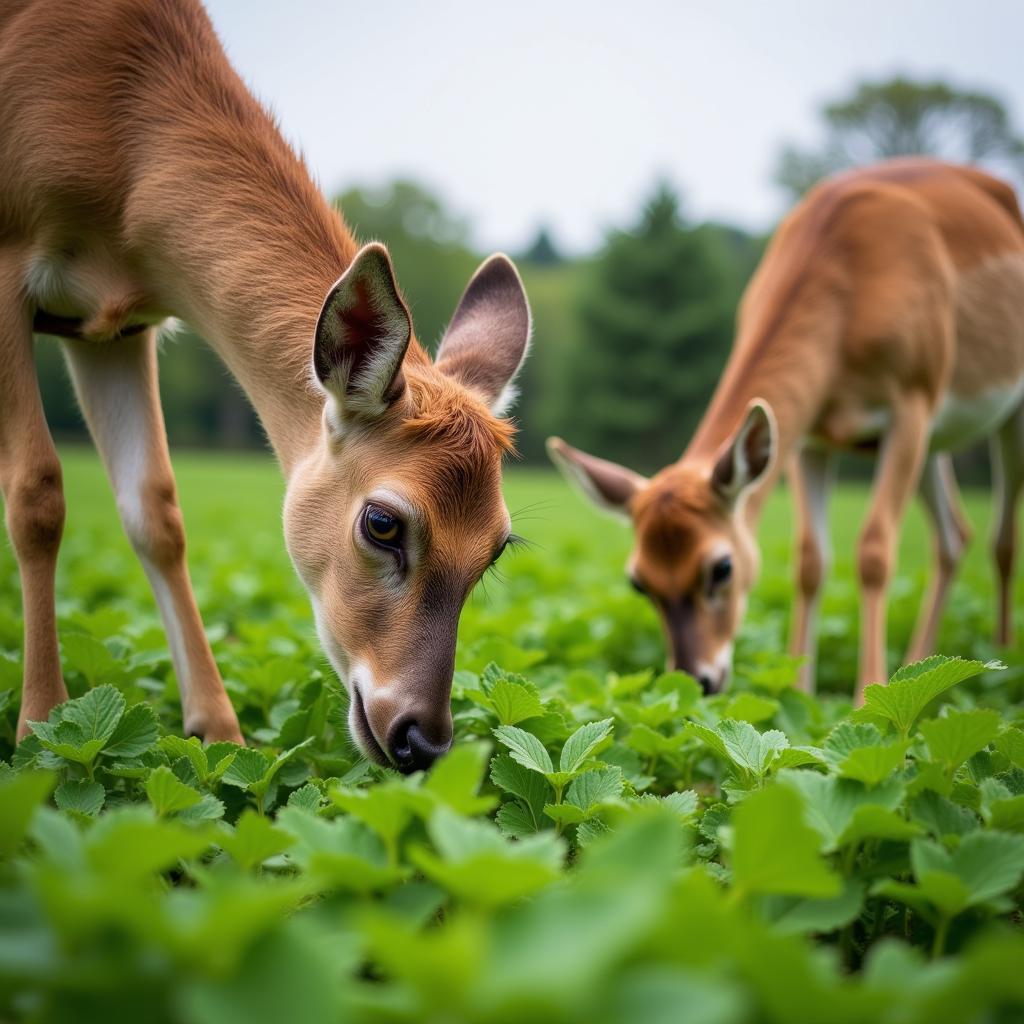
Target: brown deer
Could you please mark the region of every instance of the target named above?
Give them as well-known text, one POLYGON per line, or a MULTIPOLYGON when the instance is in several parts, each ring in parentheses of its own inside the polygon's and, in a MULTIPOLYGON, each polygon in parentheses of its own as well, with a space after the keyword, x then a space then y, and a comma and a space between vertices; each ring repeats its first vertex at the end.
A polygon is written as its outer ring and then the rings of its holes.
MULTIPOLYGON (((18 735, 67 697, 60 666, 54 604, 54 572, 65 516, 60 463, 45 422, 33 362, 33 332, 61 335, 79 401, 116 493, 121 520, 154 590, 181 690, 185 730, 209 740, 242 738, 203 630, 186 568, 185 539, 158 396, 155 326, 172 314, 188 321, 211 343, 252 400, 288 481, 283 524, 290 557, 310 594, 323 647, 351 694, 350 729, 365 754, 408 770, 427 767, 451 742, 450 692, 458 617, 468 592, 509 539, 510 523, 501 490, 501 459, 511 448, 512 427, 501 416, 528 345, 530 314, 519 277, 507 257, 490 257, 468 285, 433 363, 418 342, 383 245, 359 247, 268 116, 232 70, 201 6, 194 0, 100 0, 80 5, 48 0, 7 0, 0 12, 0 427, 0 473, 7 523, 21 572, 25 627, 24 682, 18 735)), ((346 102, 356 102, 368 83, 353 82, 346 102)))
POLYGON ((857 701, 868 683, 886 681, 886 592, 892 574, 895 544, 909 499, 918 488, 934 529, 936 568, 907 656, 914 661, 931 652, 948 589, 968 537, 948 452, 990 436, 997 487, 994 551, 998 575, 998 642, 1010 643, 1012 628, 1011 588, 1016 539, 1015 510, 1024 480, 1024 223, 1011 187, 977 170, 923 159, 906 159, 844 174, 817 186, 781 224, 743 298, 734 349, 707 411, 683 457, 650 479, 576 450, 554 437, 548 444, 553 461, 597 503, 632 520, 637 537, 627 573, 661 612, 670 652, 669 664, 695 675, 708 692, 722 688, 731 669, 732 646, 759 563, 753 534, 761 507, 781 465, 786 463, 797 506, 797 598, 790 649, 805 657, 800 684, 809 691, 814 687, 815 615, 827 560, 826 503, 836 451, 853 449, 877 453, 876 478, 857 550, 862 613, 857 701))

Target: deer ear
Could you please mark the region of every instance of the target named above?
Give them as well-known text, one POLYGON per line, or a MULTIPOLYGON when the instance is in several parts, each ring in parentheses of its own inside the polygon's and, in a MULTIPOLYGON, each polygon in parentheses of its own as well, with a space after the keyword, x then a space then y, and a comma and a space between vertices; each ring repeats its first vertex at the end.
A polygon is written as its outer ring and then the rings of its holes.
POLYGON ((317 322, 313 352, 313 364, 316 376, 334 404, 330 414, 337 428, 350 418, 372 419, 380 415, 405 392, 405 383, 401 367, 412 333, 411 319, 407 308, 399 293, 390 259, 384 245, 372 243, 361 248, 350 265, 328 294, 317 322))
POLYGON ((514 379, 527 354, 531 330, 531 314, 523 285, 514 264, 504 254, 494 254, 485 261, 470 280, 440 345, 436 359, 438 369, 455 378, 482 398, 496 415, 503 415, 513 403, 516 395, 514 379))
POLYGON ((769 405, 760 399, 755 399, 748 407, 743 420, 736 432, 719 453, 712 471, 711 482, 713 489, 730 504, 735 503, 742 493, 762 480, 772 466, 777 448, 777 427, 775 417, 769 405))
POLYGON ((597 506, 621 519, 629 521, 629 507, 634 496, 648 484, 648 479, 633 471, 609 461, 592 456, 570 446, 558 437, 550 437, 546 446, 550 458, 563 475, 597 506))

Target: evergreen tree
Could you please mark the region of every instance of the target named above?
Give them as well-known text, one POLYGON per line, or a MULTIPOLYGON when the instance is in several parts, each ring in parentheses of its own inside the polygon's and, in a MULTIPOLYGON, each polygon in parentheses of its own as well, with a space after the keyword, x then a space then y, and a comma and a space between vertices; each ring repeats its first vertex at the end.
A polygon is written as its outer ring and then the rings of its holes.
POLYGON ((565 400, 574 420, 566 435, 599 454, 649 471, 678 458, 704 409, 727 356, 740 284, 720 229, 711 226, 691 227, 681 223, 678 199, 668 186, 662 183, 647 203, 634 231, 613 233, 587 276, 579 300, 581 335, 565 400))

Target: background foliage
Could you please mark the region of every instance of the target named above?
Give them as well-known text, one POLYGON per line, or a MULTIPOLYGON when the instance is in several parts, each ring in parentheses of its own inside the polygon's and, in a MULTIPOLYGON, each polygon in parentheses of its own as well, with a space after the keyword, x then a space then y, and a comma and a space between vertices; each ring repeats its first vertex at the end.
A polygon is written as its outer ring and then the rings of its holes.
MULTIPOLYGON (((533 244, 517 257, 534 311, 535 335, 516 413, 521 428, 519 446, 526 462, 544 462, 544 439, 552 433, 650 472, 682 453, 728 355, 737 300, 760 255, 764 240, 733 226, 699 222, 687 212, 684 200, 665 182, 655 183, 632 223, 610 231, 603 247, 593 254, 566 255, 542 225, 533 244)), ((823 139, 819 148, 783 147, 776 179, 792 201, 823 176, 843 168, 906 153, 925 153, 984 164, 1020 183, 1024 169, 1024 141, 999 98, 946 83, 897 78, 857 85, 849 96, 826 105, 821 112, 823 139)), ((352 187, 336 200, 360 239, 383 239, 389 246, 421 340, 431 348, 438 341, 465 285, 484 254, 473 250, 471 225, 419 183, 401 180, 379 188, 352 187)), ((255 416, 209 350, 188 330, 164 345, 161 387, 171 442, 190 446, 257 447, 264 443, 255 416)), ((56 343, 38 345, 42 386, 51 426, 60 438, 85 438, 56 343)), ((977 452, 960 461, 969 478, 985 473, 988 459, 977 452)))

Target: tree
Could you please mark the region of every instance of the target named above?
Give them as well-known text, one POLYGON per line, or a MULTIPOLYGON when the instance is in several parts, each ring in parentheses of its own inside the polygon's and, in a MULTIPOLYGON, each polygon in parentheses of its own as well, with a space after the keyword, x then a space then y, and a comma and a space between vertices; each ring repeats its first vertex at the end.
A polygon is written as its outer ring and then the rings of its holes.
POLYGON ((741 284, 721 229, 711 226, 690 227, 681 222, 677 196, 664 183, 656 188, 633 231, 613 233, 584 279, 579 302, 581 332, 563 404, 567 417, 566 437, 603 455, 650 471, 678 458, 702 413, 725 360, 731 339, 733 315, 741 284))
POLYGON ((861 83, 849 98, 825 105, 821 113, 825 123, 825 138, 820 150, 806 150, 788 145, 780 155, 775 180, 796 198, 802 195, 820 179, 836 171, 902 155, 929 155, 957 162, 986 164, 996 171, 1018 176, 1024 173, 1024 138, 1016 131, 1006 108, 998 98, 983 92, 963 90, 941 81, 923 82, 897 77, 886 81, 861 83))
POLYGON ((520 258, 524 263, 528 263, 538 266, 555 266, 564 262, 564 258, 555 244, 550 229, 545 225, 541 225, 533 241, 520 258))

